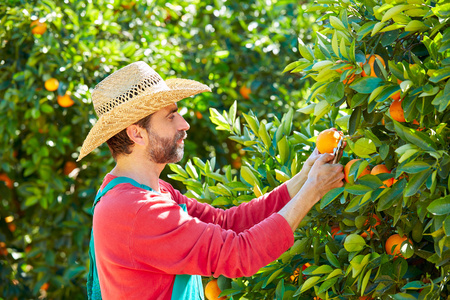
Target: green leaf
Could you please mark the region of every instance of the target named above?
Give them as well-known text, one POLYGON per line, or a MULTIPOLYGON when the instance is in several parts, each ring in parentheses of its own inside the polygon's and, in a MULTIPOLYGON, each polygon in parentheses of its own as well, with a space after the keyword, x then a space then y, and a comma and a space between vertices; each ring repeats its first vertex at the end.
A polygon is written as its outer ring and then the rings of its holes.
POLYGON ((284 182, 290 179, 290 176, 282 171, 277 169, 275 169, 276 179, 281 182, 284 182))
POLYGON ((432 169, 430 169, 417 173, 411 177, 404 191, 404 195, 405 197, 409 197, 415 195, 419 189, 425 182, 431 174, 432 173, 432 169))
POLYGON ((367 285, 369 281, 372 270, 373 269, 369 269, 366 273, 362 281, 361 288, 361 296, 363 296, 366 289, 367 285))
POLYGON ((188 178, 189 176, 187 172, 180 166, 176 164, 169 164, 169 168, 174 172, 180 175, 185 178, 188 178))
POLYGON ((345 191, 353 195, 363 195, 367 193, 368 192, 373 190, 373 188, 360 184, 356 184, 358 185, 353 185, 347 186, 345 187, 345 191))
POLYGON ((261 122, 259 128, 258 133, 266 148, 267 149, 269 149, 271 145, 271 139, 266 129, 265 122, 261 122))
POLYGON ((255 117, 244 113, 243 115, 246 121, 250 128, 256 136, 257 134, 258 136, 258 132, 259 126, 258 121, 255 117))
POLYGON ((440 69, 434 72, 430 78, 430 81, 434 83, 436 83, 449 77, 450 77, 450 67, 445 67, 447 68, 440 69))
POLYGON ((426 31, 430 28, 422 22, 417 20, 412 20, 407 24, 405 28, 404 27, 405 32, 413 32, 422 31, 420 32, 426 31))
POLYGON ((290 71, 303 64, 303 62, 299 61, 295 61, 297 62, 293 62, 287 65, 282 72, 283 73, 288 72, 286 71, 290 71))
POLYGON ((329 245, 325 245, 326 255, 328 261, 329 261, 331 265, 337 268, 341 268, 340 264, 338 260, 335 256, 331 251, 328 246, 329 245))
POLYGON ((398 168, 398 171, 402 171, 411 174, 413 174, 429 169, 431 166, 427 163, 423 161, 412 161, 398 168))
POLYGON ((321 265, 314 269, 310 272, 302 272, 306 275, 312 275, 327 274, 331 273, 333 270, 333 268, 331 266, 327 265, 321 265))
POLYGON ((339 187, 341 188, 336 188, 331 190, 326 194, 324 196, 321 200, 320 204, 320 208, 322 209, 332 202, 334 200, 343 192, 345 188, 343 187, 339 187))
POLYGON ((258 185, 258 180, 249 167, 245 166, 242 166, 240 172, 241 170, 241 177, 248 183, 252 186, 254 186, 258 185))
POLYGON ((450 236, 450 214, 449 214, 444 221, 443 226, 445 234, 447 237, 450 236))
POLYGON ((362 250, 366 244, 364 238, 359 235, 355 234, 351 234, 347 236, 344 242, 344 248, 349 252, 357 252, 362 250))
POLYGON ((369 94, 371 93, 377 88, 383 85, 384 85, 384 83, 382 79, 375 77, 364 77, 358 80, 357 80, 350 85, 350 89, 351 88, 359 93, 365 94, 369 94))
POLYGON ((378 202, 377 211, 382 211, 387 209, 391 207, 394 203, 397 198, 401 196, 406 185, 406 181, 407 180, 403 179, 394 184, 386 193, 381 196, 378 202))
POLYGON ((445 215, 450 214, 450 195, 443 197, 435 200, 430 203, 430 205, 428 205, 427 210, 431 213, 435 215, 445 215))
POLYGON ((372 154, 376 152, 376 147, 372 140, 371 140, 367 138, 361 138, 355 142, 353 149, 352 149, 357 156, 365 158, 370 158, 369 154, 372 154))
POLYGON ((427 151, 433 151, 437 150, 437 148, 435 142, 427 135, 425 133, 414 130, 415 129, 405 127, 398 122, 394 120, 393 121, 395 130, 400 137, 400 138, 413 144, 427 151))
POLYGON ((342 99, 343 96, 344 98, 344 91, 345 87, 343 83, 338 80, 335 80, 327 85, 324 95, 325 98, 328 103, 331 104, 335 103, 342 99))
POLYGON ((361 122, 361 107, 356 107, 358 108, 354 109, 349 119, 348 124, 349 131, 349 135, 353 135, 355 133, 359 126, 361 122))
POLYGON ((336 277, 329 279, 324 281, 319 288, 317 294, 320 294, 325 292, 329 289, 337 282, 338 278, 336 277))
POLYGON ((309 61, 314 61, 314 58, 313 53, 309 47, 301 44, 300 42, 298 45, 298 46, 300 53, 302 56, 303 57, 309 61))
POLYGON ((296 292, 293 296, 295 297, 299 295, 309 289, 313 287, 321 278, 320 276, 315 276, 308 278, 296 292))
POLYGON ((289 156, 290 149, 289 144, 285 135, 277 144, 278 149, 280 156, 280 164, 283 165, 285 164, 289 156))

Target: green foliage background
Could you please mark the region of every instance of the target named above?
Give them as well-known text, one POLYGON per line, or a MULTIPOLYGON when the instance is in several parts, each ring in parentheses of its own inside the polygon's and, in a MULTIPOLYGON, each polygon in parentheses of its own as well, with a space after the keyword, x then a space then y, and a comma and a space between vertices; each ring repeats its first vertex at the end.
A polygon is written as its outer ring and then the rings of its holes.
POLYGON ((113 165, 107 146, 101 147, 82 160, 68 177, 63 171, 65 163, 76 159, 81 144, 95 119, 90 98, 91 89, 109 73, 133 61, 144 59, 166 78, 179 76, 210 84, 214 91, 184 100, 182 112, 191 125, 184 161, 166 168, 165 175, 187 195, 223 208, 233 206, 269 191, 297 173, 313 148, 317 133, 332 126, 343 130, 348 137, 348 145, 341 163, 360 157, 350 170, 350 181, 342 188, 331 191, 310 212, 296 231, 294 246, 277 260, 251 277, 232 279, 219 277, 219 284, 226 294, 236 299, 358 299, 361 295, 381 299, 447 299, 449 293, 450 249, 449 124, 450 82, 450 4, 440 0, 320 0, 307 4, 290 1, 217 1, 210 3, 195 1, 150 2, 108 1, 59 3, 50 0, 30 2, 10 0, 1 5, 0 58, 0 174, 14 180, 13 189, 0 183, 0 296, 5 299, 64 298, 83 299, 91 218, 88 211, 101 180, 113 165), (408 235, 412 243, 404 245, 401 258, 386 254, 384 245, 389 236, 396 233, 408 235), (396 93, 401 95, 405 123, 392 119, 389 108, 396 93), (389 174, 356 176, 366 167, 382 163, 391 170, 389 174), (49 28, 42 36, 31 34, 30 22, 38 18, 44 18, 49 28), (75 105, 64 109, 56 103, 56 96, 71 90, 75 105), (56 93, 43 89, 45 79, 56 77, 61 83, 56 93), (363 76, 363 71, 369 74, 368 54, 382 57, 374 62, 375 76, 363 76), (248 100, 238 92, 243 85, 252 89, 248 100), (390 187, 382 188, 383 181, 395 178, 396 182, 390 187), (40 289, 44 283, 50 283, 47 291, 40 289), (307 262, 312 266, 301 270, 307 262))
POLYGON ((299 81, 300 75, 281 74, 284 66, 297 58, 297 36, 312 41, 314 18, 296 1, 170 1, 71 1, 19 1, 11 0, 0 3, 0 173, 5 174, 15 183, 12 189, 0 182, 0 285, 0 299, 34 299, 38 297, 57 299, 85 299, 85 280, 91 219, 88 211, 104 175, 111 169, 113 162, 106 146, 102 146, 80 162, 74 172, 67 176, 63 172, 65 163, 76 159, 80 146, 96 118, 90 101, 90 91, 102 79, 117 69, 133 61, 144 60, 165 78, 180 77, 197 80, 212 86, 213 92, 183 101, 183 112, 191 127, 185 153, 185 162, 193 156, 205 160, 216 155, 218 166, 225 166, 239 160, 237 151, 242 147, 217 130, 208 119, 210 106, 219 109, 229 108, 235 100, 239 100, 239 111, 247 111, 250 107, 259 117, 280 116, 290 107, 296 107, 305 96, 305 87, 309 87, 309 81, 299 81), (47 31, 42 35, 32 35, 30 25, 36 18, 47 23, 47 31), (68 90, 76 104, 68 108, 61 108, 56 101, 57 95, 64 95, 68 90), (57 91, 49 92, 44 87, 45 80, 53 77, 61 82, 57 91), (250 99, 244 99, 238 91, 244 85, 252 89, 250 99), (50 284, 47 291, 40 289, 44 283, 50 284))

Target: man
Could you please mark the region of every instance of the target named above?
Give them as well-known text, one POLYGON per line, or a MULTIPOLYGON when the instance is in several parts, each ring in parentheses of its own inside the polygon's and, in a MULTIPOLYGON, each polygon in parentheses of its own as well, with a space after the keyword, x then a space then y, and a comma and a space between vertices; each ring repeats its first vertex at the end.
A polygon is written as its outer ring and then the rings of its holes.
POLYGON ((135 62, 121 69, 109 76, 97 85, 92 94, 93 103, 99 119, 84 142, 80 153, 79 160, 104 142, 108 143, 117 166, 106 176, 96 199, 93 228, 95 255, 92 259, 92 268, 97 270, 101 289, 101 296, 105 299, 203 299, 200 276, 221 275, 228 277, 250 276, 285 252, 294 243, 293 232, 310 209, 330 189, 342 186, 343 173, 341 165, 328 163, 334 158, 329 154, 318 155, 317 149, 306 162, 301 172, 271 192, 255 200, 224 211, 186 197, 158 177, 166 164, 180 161, 183 155, 183 145, 189 125, 178 112, 177 101, 196 94, 210 90, 207 86, 191 80, 177 79, 164 80, 144 62, 135 62))

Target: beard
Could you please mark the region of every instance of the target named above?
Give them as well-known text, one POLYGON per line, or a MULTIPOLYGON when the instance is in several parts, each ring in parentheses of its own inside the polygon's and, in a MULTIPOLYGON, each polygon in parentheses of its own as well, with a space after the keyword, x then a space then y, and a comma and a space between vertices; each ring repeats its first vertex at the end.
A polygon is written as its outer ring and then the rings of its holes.
POLYGON ((155 133, 149 130, 149 135, 150 143, 147 149, 147 156, 150 161, 160 164, 174 163, 178 162, 183 158, 184 152, 184 144, 176 143, 181 139, 186 137, 187 135, 185 131, 178 131, 176 135, 172 138, 164 138, 159 136, 155 133))

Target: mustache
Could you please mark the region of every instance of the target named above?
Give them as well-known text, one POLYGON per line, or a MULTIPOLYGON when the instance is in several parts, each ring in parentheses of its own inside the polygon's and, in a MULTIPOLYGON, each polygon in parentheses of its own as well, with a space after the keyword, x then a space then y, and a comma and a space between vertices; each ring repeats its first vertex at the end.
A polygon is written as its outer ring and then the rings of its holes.
POLYGON ((187 134, 186 131, 178 131, 175 137, 175 141, 177 141, 181 139, 185 139, 187 138, 187 134))

